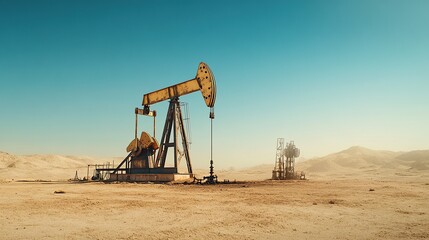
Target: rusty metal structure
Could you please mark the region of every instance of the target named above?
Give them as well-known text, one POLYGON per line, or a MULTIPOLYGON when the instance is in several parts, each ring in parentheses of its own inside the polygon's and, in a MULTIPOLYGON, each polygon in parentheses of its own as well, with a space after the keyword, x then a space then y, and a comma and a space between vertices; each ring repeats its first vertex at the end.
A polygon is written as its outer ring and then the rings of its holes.
MULTIPOLYGON (((135 136, 126 149, 128 154, 120 164, 115 168, 99 168, 95 171, 102 172, 108 172, 108 180, 113 181, 142 181, 165 182, 191 178, 194 177, 193 173, 189 148, 189 141, 182 111, 181 103, 178 97, 195 92, 200 91, 206 104, 210 109, 210 119, 213 120, 214 116, 213 108, 216 100, 216 85, 214 75, 207 64, 200 62, 196 75, 193 79, 174 85, 152 92, 143 95, 142 109, 136 108, 135 111, 136 118, 135 125, 135 136), (156 111, 150 111, 151 105, 161 102, 169 99, 169 105, 160 143, 155 138, 156 130, 156 111), (152 137, 149 133, 143 131, 138 139, 137 135, 138 115, 148 116, 154 118, 154 132, 152 137), (179 164, 183 159, 186 163, 186 172, 179 173, 179 164), (171 148, 173 151, 173 163, 167 164, 167 156, 171 148)), ((211 158, 211 169, 210 174, 213 175, 213 161, 211 158)), ((185 115, 185 119, 190 117, 185 115)))
POLYGON ((278 138, 277 140, 276 153, 276 157, 274 170, 272 172, 272 179, 275 180, 299 179, 305 179, 305 175, 302 171, 299 175, 295 171, 295 158, 299 157, 301 151, 295 146, 294 141, 285 144, 284 138, 278 138))

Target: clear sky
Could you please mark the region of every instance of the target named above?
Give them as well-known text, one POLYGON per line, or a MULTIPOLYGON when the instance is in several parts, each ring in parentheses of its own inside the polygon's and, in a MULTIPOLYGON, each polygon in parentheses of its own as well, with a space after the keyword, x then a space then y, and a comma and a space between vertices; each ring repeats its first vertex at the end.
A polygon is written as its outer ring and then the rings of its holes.
MULTIPOLYGON (((134 108, 140 106, 143 94, 193 78, 200 60, 208 63, 217 79, 216 118, 214 122, 214 160, 218 168, 245 166, 274 162, 276 139, 283 136, 287 141, 294 140, 303 157, 320 156, 356 145, 377 149, 400 150, 429 149, 429 1, 405 0, 273 1, 116 1, 0 0, 0 150, 16 154, 47 153, 98 156, 125 156, 125 148, 134 136, 134 108)), ((205 105, 200 93, 194 93, 180 98, 190 106, 192 137, 191 155, 195 167, 208 167, 210 130, 209 110, 205 105)), ((163 127, 167 103, 163 102, 151 107, 158 112, 158 140, 163 127)), ((140 119, 140 130, 152 131, 151 119, 140 119)))

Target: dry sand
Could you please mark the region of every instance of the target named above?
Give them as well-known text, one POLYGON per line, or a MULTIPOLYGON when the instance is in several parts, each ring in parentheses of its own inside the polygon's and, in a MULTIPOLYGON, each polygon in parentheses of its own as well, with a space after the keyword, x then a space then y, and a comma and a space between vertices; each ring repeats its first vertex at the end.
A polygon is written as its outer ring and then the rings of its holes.
MULTIPOLYGON (((362 148, 351 149, 329 156, 300 163, 297 167, 307 170, 308 181, 256 181, 237 184, 208 186, 175 184, 94 183, 44 182, 21 182, 6 180, 0 180, 0 239, 287 239, 429 239, 429 172, 425 169, 428 157, 425 152, 411 153, 382 153, 362 148), (324 161, 331 166, 331 171, 316 168, 324 161), (343 161, 348 161, 352 166, 345 165, 343 161), (56 195, 55 191, 65 191, 56 195), (373 158, 374 154, 382 156, 373 158)), ((269 178, 272 169, 267 164, 245 170, 229 171, 219 171, 220 178, 239 179, 260 179, 269 178)), ((10 155, 7 161, 0 168, 0 178, 8 179, 14 168, 16 173, 23 174, 18 164, 26 163, 21 157, 10 155), (15 157, 16 164, 7 171, 7 166, 13 163, 15 157)))

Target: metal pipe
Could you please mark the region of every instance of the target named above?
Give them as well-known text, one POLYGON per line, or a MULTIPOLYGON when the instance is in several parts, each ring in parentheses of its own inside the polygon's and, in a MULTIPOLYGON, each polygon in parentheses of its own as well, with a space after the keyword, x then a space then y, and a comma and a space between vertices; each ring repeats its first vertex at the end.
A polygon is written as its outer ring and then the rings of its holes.
POLYGON ((156 112, 153 113, 155 113, 154 115, 154 119, 153 126, 154 124, 153 129, 153 136, 156 140, 156 112))
POLYGON ((135 149, 135 151, 137 151, 138 145, 137 140, 137 136, 138 120, 138 115, 136 111, 135 118, 135 146, 136 144, 135 149))
MULTIPOLYGON (((154 141, 158 141, 156 139, 156 111, 153 111, 153 138, 156 140, 154 141)), ((157 167, 154 165, 156 165, 155 161, 156 151, 158 150, 154 150, 153 155, 151 159, 152 159, 152 163, 153 167, 157 167)))
POLYGON ((211 145, 210 162, 210 182, 213 183, 213 150, 213 125, 214 113, 214 109, 212 106, 210 109, 210 116, 209 114, 211 125, 211 134, 210 132, 211 138, 211 145))
POLYGON ((178 126, 177 117, 177 108, 181 107, 180 106, 178 101, 178 97, 171 101, 174 101, 173 119, 173 127, 174 147, 174 167, 176 170, 177 173, 178 164, 177 159, 178 152, 177 129, 177 124, 178 126))

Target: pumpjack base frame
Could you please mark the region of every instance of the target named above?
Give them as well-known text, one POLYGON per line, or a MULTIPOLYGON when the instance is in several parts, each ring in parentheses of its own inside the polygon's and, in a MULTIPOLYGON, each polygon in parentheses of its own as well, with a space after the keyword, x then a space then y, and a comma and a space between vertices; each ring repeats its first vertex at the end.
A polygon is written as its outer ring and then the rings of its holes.
POLYGON ((114 173, 116 174, 110 174, 108 181, 112 181, 133 182, 158 182, 163 183, 167 182, 180 181, 191 179, 193 179, 194 175, 192 174, 167 173, 141 174, 120 174, 114 173))

